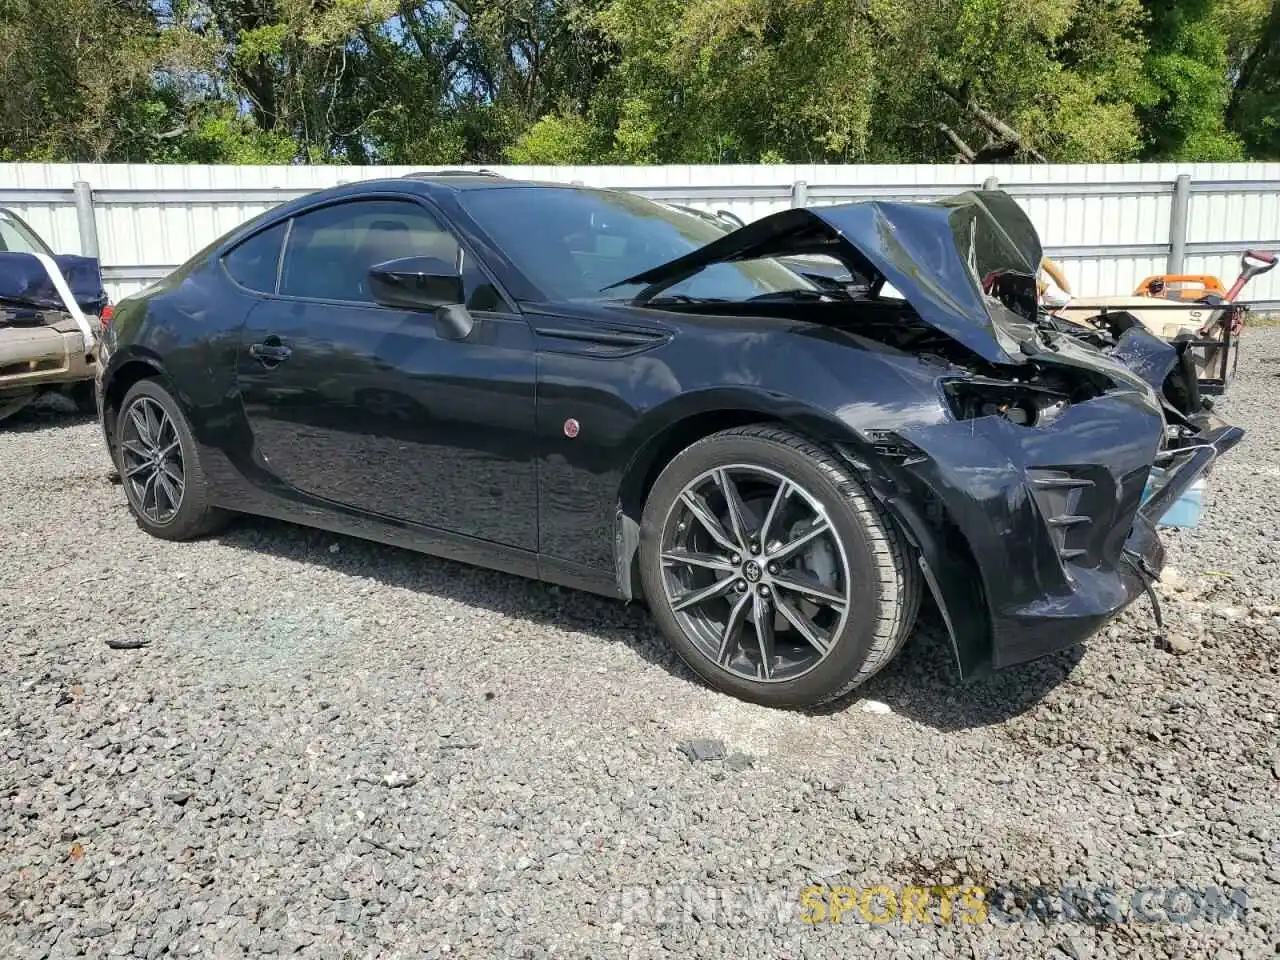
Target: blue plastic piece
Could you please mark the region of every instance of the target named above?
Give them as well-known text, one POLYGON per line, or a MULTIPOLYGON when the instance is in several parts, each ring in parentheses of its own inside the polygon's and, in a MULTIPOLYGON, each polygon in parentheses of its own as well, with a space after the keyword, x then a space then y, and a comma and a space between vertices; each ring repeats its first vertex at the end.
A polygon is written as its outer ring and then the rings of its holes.
MULTIPOLYGON (((1192 483, 1156 522, 1162 526, 1185 528, 1192 528, 1198 525, 1203 512, 1206 483, 1203 476, 1192 483)), ((1144 502, 1150 497, 1164 471, 1153 467, 1142 498, 1144 502)))

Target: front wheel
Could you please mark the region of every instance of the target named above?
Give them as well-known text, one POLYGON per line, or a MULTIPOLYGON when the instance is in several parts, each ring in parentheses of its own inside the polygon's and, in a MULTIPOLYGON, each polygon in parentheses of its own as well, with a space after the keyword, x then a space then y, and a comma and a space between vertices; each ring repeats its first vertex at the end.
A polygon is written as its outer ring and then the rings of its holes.
POLYGON ((124 397, 115 426, 115 459, 129 505, 140 527, 154 536, 171 540, 186 540, 209 533, 222 525, 226 515, 209 502, 207 480, 199 460, 196 442, 178 403, 162 385, 154 380, 142 380, 132 386, 124 397))
POLYGON ((821 447, 787 429, 751 425, 722 432, 695 443, 675 457, 655 482, 645 506, 641 527, 641 577, 650 608, 669 641, 690 667, 716 688, 759 704, 788 707, 814 706, 839 697, 866 680, 893 658, 913 626, 920 599, 920 573, 893 522, 847 469, 821 447))

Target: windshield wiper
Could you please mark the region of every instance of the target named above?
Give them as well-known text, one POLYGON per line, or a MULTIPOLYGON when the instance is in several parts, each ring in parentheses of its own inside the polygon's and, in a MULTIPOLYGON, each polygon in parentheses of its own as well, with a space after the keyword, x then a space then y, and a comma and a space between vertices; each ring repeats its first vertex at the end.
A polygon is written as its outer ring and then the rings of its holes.
POLYGON ((837 290, 822 290, 794 289, 792 290, 772 291, 747 298, 744 302, 779 301, 797 300, 810 301, 818 301, 830 299, 848 298, 847 294, 837 290))
POLYGON ((651 298, 644 301, 643 306, 659 306, 665 304, 693 304, 730 302, 724 298, 712 297, 696 297, 685 294, 668 294, 651 298))

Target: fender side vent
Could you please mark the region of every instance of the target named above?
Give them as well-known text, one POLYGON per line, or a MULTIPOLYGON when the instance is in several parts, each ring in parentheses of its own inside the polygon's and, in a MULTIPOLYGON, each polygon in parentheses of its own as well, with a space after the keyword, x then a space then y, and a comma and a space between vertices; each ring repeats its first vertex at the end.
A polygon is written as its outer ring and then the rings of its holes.
POLYGON ((1092 479, 1072 475, 1067 470, 1040 468, 1028 470, 1032 495, 1047 525, 1056 550, 1064 562, 1076 562, 1089 557, 1089 529, 1093 519, 1085 512, 1089 496, 1095 486, 1092 479))
POLYGON ((1063 475, 1051 475, 1049 471, 1031 470, 1033 487, 1044 489, 1069 489, 1094 487, 1093 481, 1086 478, 1080 478, 1063 475))
POLYGON ((870 441, 876 454, 883 457, 902 461, 904 465, 909 465, 927 460, 927 455, 919 447, 891 431, 871 430, 865 433, 866 438, 870 441))

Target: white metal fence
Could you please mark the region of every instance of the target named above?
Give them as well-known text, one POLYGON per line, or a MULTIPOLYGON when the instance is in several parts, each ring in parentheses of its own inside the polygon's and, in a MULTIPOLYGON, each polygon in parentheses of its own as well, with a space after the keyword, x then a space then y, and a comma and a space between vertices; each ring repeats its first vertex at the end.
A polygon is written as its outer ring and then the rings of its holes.
MULTIPOLYGON (((713 210, 726 209, 748 221, 795 204, 823 205, 862 199, 924 200, 944 196, 994 180, 1022 204, 1039 230, 1049 255, 1062 263, 1077 295, 1130 293, 1145 275, 1164 272, 1208 273, 1231 283, 1245 247, 1280 250, 1280 163, 1264 164, 1180 164, 985 166, 814 166, 810 165, 591 167, 492 167, 503 175, 631 190, 649 197, 713 210)), ((348 181, 401 175, 418 168, 392 167, 213 166, 0 164, 0 206, 12 207, 59 251, 98 254, 110 292, 116 300, 156 279, 231 228, 274 205, 310 191, 348 181)), ((1280 269, 1254 282, 1245 298, 1280 308, 1280 269)))

